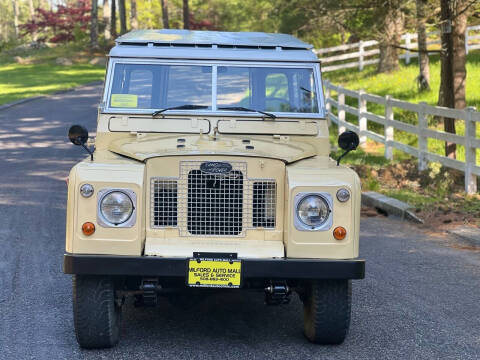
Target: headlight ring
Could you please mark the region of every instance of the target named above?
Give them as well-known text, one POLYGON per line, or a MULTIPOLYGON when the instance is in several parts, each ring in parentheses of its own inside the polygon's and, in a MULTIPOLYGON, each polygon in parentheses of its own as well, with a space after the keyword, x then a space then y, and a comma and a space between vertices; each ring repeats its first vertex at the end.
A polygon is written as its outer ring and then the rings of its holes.
POLYGON ((333 206, 332 196, 328 193, 298 193, 295 198, 294 207, 294 224, 297 230, 308 231, 323 231, 327 230, 332 226, 333 218, 332 216, 333 206))
POLYGON ((104 189, 99 192, 99 197, 97 215, 98 213, 98 223, 104 227, 130 227, 134 225, 136 220, 136 211, 135 207, 136 201, 136 195, 132 190, 126 189, 104 189))

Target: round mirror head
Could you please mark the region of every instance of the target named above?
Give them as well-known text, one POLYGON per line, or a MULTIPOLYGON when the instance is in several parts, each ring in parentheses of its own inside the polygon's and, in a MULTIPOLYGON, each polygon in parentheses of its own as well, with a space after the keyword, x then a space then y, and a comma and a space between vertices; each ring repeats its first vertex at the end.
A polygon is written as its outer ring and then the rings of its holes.
POLYGON ((338 139, 338 144, 341 149, 346 150, 353 150, 357 148, 359 144, 359 138, 357 134, 355 132, 351 131, 346 131, 341 134, 340 135, 338 139))
POLYGON ((76 145, 82 145, 86 143, 88 139, 88 132, 86 128, 80 125, 74 125, 70 127, 68 134, 68 136, 71 142, 76 145))

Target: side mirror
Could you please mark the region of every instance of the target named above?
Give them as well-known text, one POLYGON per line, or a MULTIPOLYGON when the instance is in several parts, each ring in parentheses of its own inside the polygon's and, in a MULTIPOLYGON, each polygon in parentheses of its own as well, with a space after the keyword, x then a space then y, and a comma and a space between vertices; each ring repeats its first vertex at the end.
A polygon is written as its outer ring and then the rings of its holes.
POLYGON ((355 132, 351 131, 346 131, 341 134, 340 135, 338 139, 338 144, 341 149, 348 151, 354 150, 358 147, 359 143, 359 138, 357 134, 355 132))
POLYGON ((86 128, 80 125, 74 125, 72 126, 71 126, 68 133, 68 137, 73 144, 78 146, 82 146, 90 155, 91 159, 92 162, 93 160, 93 151, 90 150, 85 144, 87 143, 88 139, 88 132, 86 128))
POLYGON ((80 125, 74 125, 69 128, 68 136, 71 142, 75 145, 80 146, 85 145, 88 139, 88 130, 84 127, 80 125))
POLYGON ((339 135, 338 142, 339 147, 345 151, 337 160, 337 166, 339 166, 341 159, 351 151, 356 149, 358 147, 359 143, 359 139, 358 135, 354 132, 350 131, 346 131, 339 135))

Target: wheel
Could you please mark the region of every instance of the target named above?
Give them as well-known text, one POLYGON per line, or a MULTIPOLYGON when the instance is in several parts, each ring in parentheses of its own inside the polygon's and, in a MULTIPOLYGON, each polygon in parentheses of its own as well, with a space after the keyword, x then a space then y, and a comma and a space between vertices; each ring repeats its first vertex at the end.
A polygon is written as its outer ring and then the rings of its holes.
POLYGON ((348 332, 350 323, 351 307, 351 280, 317 280, 307 284, 301 297, 304 303, 304 333, 308 340, 314 343, 321 344, 339 344, 343 342, 348 332))
POLYGON ((87 276, 73 275, 73 306, 74 324, 77 341, 82 348, 106 348, 114 346, 118 342, 119 336, 119 327, 121 307, 116 303, 114 284, 111 278, 102 276, 87 276))

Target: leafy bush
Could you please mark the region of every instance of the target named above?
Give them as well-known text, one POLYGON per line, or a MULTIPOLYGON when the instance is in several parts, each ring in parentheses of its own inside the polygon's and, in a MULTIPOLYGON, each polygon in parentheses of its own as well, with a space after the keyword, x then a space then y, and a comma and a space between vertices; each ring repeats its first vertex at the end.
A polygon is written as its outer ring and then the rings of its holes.
POLYGON ((59 43, 77 40, 78 34, 85 34, 90 20, 90 16, 91 4, 90 0, 80 0, 68 5, 58 5, 56 10, 46 10, 37 7, 35 17, 27 23, 20 25, 23 36, 37 34, 38 38, 37 41, 48 41, 54 43, 59 43))

